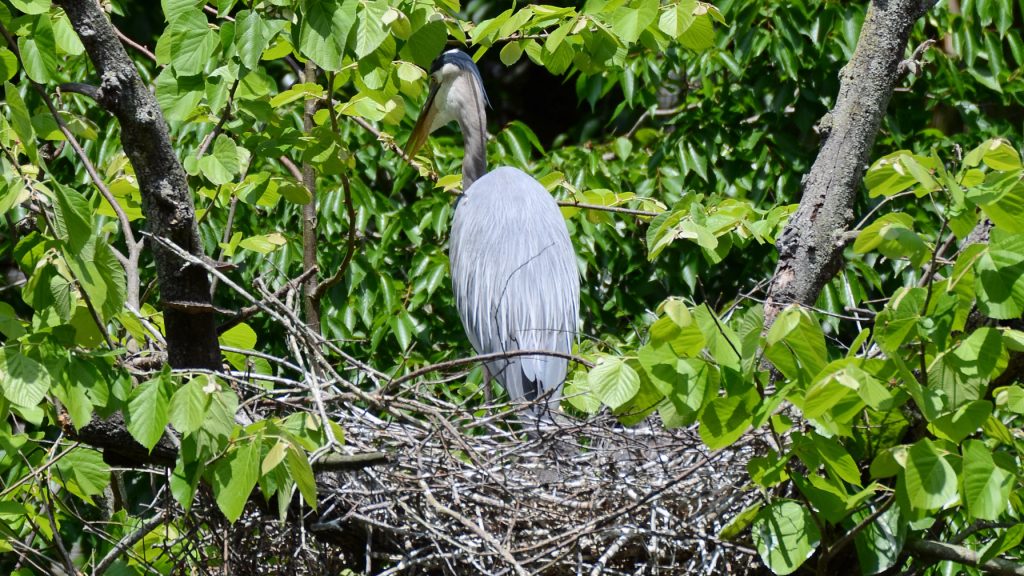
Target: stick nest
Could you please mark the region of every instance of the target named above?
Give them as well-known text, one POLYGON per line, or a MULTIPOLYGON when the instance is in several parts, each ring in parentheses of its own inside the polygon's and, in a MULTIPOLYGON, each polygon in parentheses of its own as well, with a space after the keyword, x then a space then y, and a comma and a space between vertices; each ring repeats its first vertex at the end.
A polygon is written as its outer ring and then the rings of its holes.
POLYGON ((761 443, 751 434, 724 450, 709 452, 693 427, 667 430, 653 417, 634 427, 624 427, 608 414, 581 421, 562 417, 547 423, 513 411, 480 410, 474 413, 430 398, 418 397, 414 405, 388 411, 389 420, 358 410, 330 414, 346 429, 345 449, 355 452, 385 452, 389 462, 357 470, 320 474, 321 513, 313 529, 353 552, 350 565, 369 574, 743 574, 754 573, 760 564, 748 544, 723 541, 716 536, 723 526, 757 498, 747 487, 746 464, 761 443), (415 418, 409 416, 409 408, 419 409, 415 418))

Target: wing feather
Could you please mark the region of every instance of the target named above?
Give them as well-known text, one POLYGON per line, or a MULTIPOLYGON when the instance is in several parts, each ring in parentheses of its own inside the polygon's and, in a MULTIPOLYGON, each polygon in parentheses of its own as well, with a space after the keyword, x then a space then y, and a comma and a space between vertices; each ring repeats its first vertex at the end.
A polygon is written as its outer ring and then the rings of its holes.
MULTIPOLYGON (((537 181, 517 169, 505 167, 489 173, 475 182, 458 203, 451 232, 450 251, 453 285, 457 308, 472 346, 480 354, 521 350, 543 350, 570 353, 576 338, 579 307, 579 279, 575 255, 565 222, 554 199, 537 181)), ((556 403, 566 374, 567 360, 548 356, 522 356, 488 363, 488 371, 499 380, 514 401, 533 399, 539 394, 553 389, 552 401, 556 403)))

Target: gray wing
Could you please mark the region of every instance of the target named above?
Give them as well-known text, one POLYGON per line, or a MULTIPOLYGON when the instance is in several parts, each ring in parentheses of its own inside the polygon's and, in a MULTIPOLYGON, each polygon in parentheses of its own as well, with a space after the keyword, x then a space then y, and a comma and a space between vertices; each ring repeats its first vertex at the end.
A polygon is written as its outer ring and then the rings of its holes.
MULTIPOLYGON (((487 174, 475 182, 458 203, 450 236, 450 257, 456 305, 471 344, 481 354, 519 350, 544 350, 570 353, 576 338, 579 304, 579 280, 575 254, 564 219, 553 198, 536 180, 514 168, 503 167, 487 174)), ((504 386, 513 401, 531 400, 553 389, 550 401, 556 406, 567 369, 567 360, 548 356, 522 356, 487 363, 488 371, 504 386)))

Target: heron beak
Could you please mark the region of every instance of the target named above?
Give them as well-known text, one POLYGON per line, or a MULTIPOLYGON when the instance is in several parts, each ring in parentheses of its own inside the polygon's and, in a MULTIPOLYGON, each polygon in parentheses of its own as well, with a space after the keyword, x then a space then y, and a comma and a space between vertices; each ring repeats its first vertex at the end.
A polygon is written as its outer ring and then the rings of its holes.
POLYGON ((431 130, 433 119, 437 112, 433 105, 438 88, 438 84, 432 81, 427 99, 421 111, 414 128, 405 147, 406 156, 413 157, 422 148, 431 130))

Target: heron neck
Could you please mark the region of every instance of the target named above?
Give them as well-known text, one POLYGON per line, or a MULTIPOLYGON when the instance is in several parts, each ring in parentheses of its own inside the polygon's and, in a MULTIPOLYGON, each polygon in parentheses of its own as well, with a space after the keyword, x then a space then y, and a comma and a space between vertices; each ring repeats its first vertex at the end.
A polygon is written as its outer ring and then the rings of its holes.
POLYGON ((462 167, 462 187, 464 192, 468 190, 472 184, 487 172, 486 147, 486 120, 482 98, 480 96, 476 105, 472 107, 467 117, 460 120, 460 127, 464 137, 464 155, 462 167))

